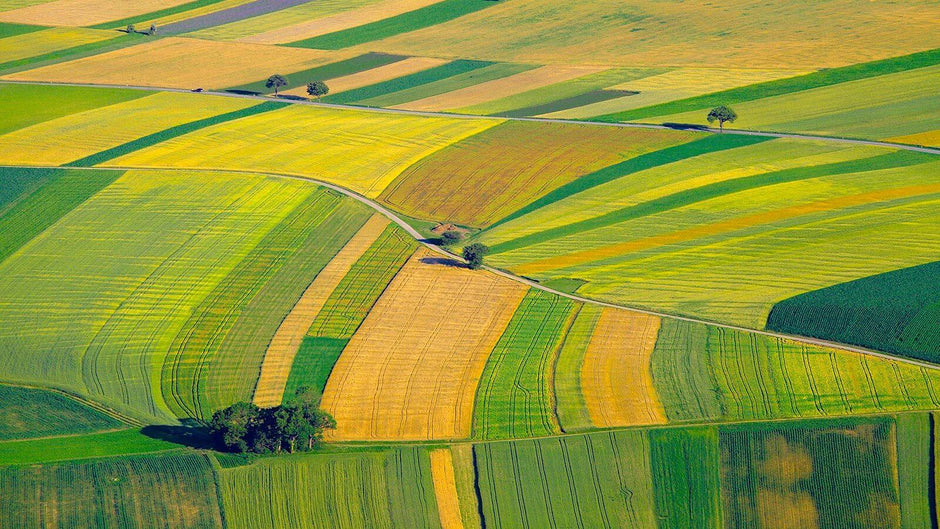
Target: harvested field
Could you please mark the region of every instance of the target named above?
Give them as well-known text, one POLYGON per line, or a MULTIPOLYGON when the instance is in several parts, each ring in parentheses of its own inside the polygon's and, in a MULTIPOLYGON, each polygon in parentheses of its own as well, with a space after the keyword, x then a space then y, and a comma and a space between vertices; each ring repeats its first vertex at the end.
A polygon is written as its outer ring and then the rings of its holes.
POLYGON ((207 98, 192 94, 160 92, 130 101, 73 114, 17 130, 0 136, 0 164, 58 165, 68 163, 174 126, 253 106, 254 102, 219 97, 207 98), (129 114, 135 118, 128 119, 129 114))
POLYGON ((54 1, 0 12, 0 21, 51 26, 88 26, 150 12, 186 3, 190 0, 56 0, 54 1))
POLYGON ((295 356, 308 329, 314 321, 330 295, 355 263, 380 236, 389 222, 387 218, 376 214, 371 217, 316 277, 281 324, 268 346, 261 369, 261 373, 254 393, 253 402, 260 407, 270 407, 280 405, 295 356))
MULTIPOLYGON (((371 0, 369 2, 359 1, 361 7, 351 4, 357 8, 333 15, 310 20, 308 16, 294 24, 265 31, 250 34, 239 39, 240 41, 264 44, 282 44, 310 38, 347 29, 381 20, 433 4, 440 0, 385 0, 378 2, 371 0)), ((350 1, 343 4, 349 5, 350 1)))
POLYGON ((431 470, 434 483, 434 490, 442 529, 464 529, 455 478, 454 465, 451 450, 447 448, 433 450, 430 452, 431 470))
POLYGON ((415 162, 448 145, 497 125, 499 121, 418 117, 292 105, 281 110, 266 113, 208 128, 169 140, 159 145, 139 151, 110 162, 118 166, 214 168, 277 172, 309 176, 341 185, 370 197, 375 197, 404 170, 415 162))
POLYGON ((687 133, 606 128, 581 125, 507 122, 454 144, 425 158, 403 172, 380 197, 382 201, 412 216, 476 226, 486 226, 527 205, 536 199, 582 176, 634 157, 682 142, 690 138, 687 133))
POLYGON ((0 39, 0 64, 40 55, 77 46, 116 38, 113 32, 80 28, 51 28, 40 31, 36 31, 0 39))
POLYGON ((251 2, 201 15, 187 18, 183 20, 161 26, 160 30, 162 34, 172 35, 191 32, 206 28, 233 22, 266 14, 309 2, 309 0, 256 0, 251 2))
POLYGON ((588 411, 594 426, 602 427, 662 424, 666 422, 666 415, 653 383, 651 360, 660 325, 660 318, 640 313, 609 308, 603 310, 585 354, 581 374, 581 386, 588 411))
MULTIPOLYGON (((341 77, 330 79, 328 83, 330 94, 334 94, 382 82, 423 71, 431 68, 441 66, 449 61, 444 59, 417 57, 412 57, 386 65, 341 77)), ((282 93, 290 95, 307 96, 306 85, 282 93)))
POLYGON ((324 393, 322 406, 337 419, 338 428, 333 435, 333 439, 447 439, 467 437, 470 433, 473 398, 487 358, 527 290, 523 285, 485 273, 472 272, 446 259, 435 257, 426 250, 419 250, 404 267, 373 308, 335 366, 324 393))
POLYGON ((588 75, 603 70, 603 68, 574 66, 545 66, 514 75, 486 82, 434 96, 394 106, 401 109, 427 111, 437 111, 453 109, 479 104, 498 98, 588 75))
POLYGON ((276 48, 249 44, 227 43, 185 38, 170 37, 97 55, 8 75, 8 79, 37 81, 150 86, 192 89, 197 87, 210 88, 225 88, 253 81, 277 71, 286 72, 301 70, 329 62, 332 56, 313 50, 276 48))

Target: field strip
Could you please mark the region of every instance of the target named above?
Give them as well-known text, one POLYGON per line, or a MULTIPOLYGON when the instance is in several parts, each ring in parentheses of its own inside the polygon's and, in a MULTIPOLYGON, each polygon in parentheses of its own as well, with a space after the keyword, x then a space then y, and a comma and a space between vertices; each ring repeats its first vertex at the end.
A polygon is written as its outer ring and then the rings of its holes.
POLYGON ((386 1, 330 16, 241 38, 236 41, 262 44, 280 44, 298 41, 375 22, 436 3, 441 0, 386 0, 386 1))
MULTIPOLYGON (((444 59, 421 57, 412 57, 400 61, 344 76, 330 79, 328 83, 330 94, 334 94, 378 83, 412 74, 428 69, 446 64, 451 61, 444 59)), ((281 93, 289 95, 307 96, 306 85, 304 85, 281 93)))
POLYGON ((86 26, 103 23, 160 10, 189 2, 191 0, 57 0, 52 2, 35 5, 0 13, 0 21, 7 22, 52 26, 86 26))
POLYGON ((265 354, 259 379, 254 394, 253 401, 257 406, 266 407, 276 406, 281 403, 294 358, 307 331, 314 321, 331 293, 354 264, 381 234, 389 223, 388 219, 379 215, 373 215, 365 224, 327 265, 310 285, 277 330, 270 343, 265 354))
POLYGON ((308 0, 255 0, 250 2, 196 16, 190 17, 173 23, 165 24, 161 27, 161 32, 165 34, 178 34, 191 32, 219 25, 230 23, 271 13, 307 2, 308 0))
POLYGON ((605 309, 601 315, 585 354, 582 369, 582 387, 589 414, 595 426, 602 427, 661 424, 666 423, 666 415, 653 384, 650 361, 658 335, 660 319, 646 314, 610 309, 605 309))
POLYGON ((442 529, 464 529, 460 510, 459 499, 456 486, 455 474, 452 455, 449 447, 430 451, 431 468, 435 494, 442 529))
MULTIPOLYGON (((442 112, 418 111, 390 108, 363 107, 352 105, 285 99, 284 102, 291 104, 319 106, 326 108, 344 109, 387 114, 404 114, 428 117, 444 117, 474 120, 521 121, 629 128, 668 130, 676 130, 677 127, 647 123, 616 123, 596 121, 530 117, 483 116, 442 112)), ((777 138, 787 138, 879 147, 940 155, 940 148, 936 148, 883 141, 858 139, 830 136, 754 130, 734 129, 724 129, 723 134, 777 138)), ((101 83, 94 83, 16 80, 8 77, 2 77, 0 84, 18 84, 110 88, 149 91, 192 92, 189 89, 140 85, 128 85, 101 83)), ((270 97, 214 91, 203 91, 204 95, 254 99, 270 101, 270 97)), ((692 129, 697 132, 719 134, 720 130, 708 127, 692 129)), ((276 176, 289 176, 274 172, 264 173, 276 176)), ((308 180, 318 182, 314 178, 308 180)))
MULTIPOLYGON (((500 269, 484 265, 483 269, 508 279, 576 301, 602 307, 606 307, 694 323, 700 323, 720 328, 734 330, 783 339, 801 343, 863 354, 870 356, 930 369, 940 369, 937 364, 889 354, 861 347, 798 335, 750 328, 680 315, 607 302, 579 296, 548 287, 535 281, 515 275, 500 269)), ((458 260, 462 258, 430 242, 407 222, 395 213, 380 204, 344 187, 304 176, 273 172, 262 172, 246 170, 223 170, 201 169, 200 171, 210 173, 225 173, 268 176, 306 181, 339 192, 372 208, 397 224, 426 248, 435 252, 458 260)), ((68 169, 125 171, 132 170, 189 171, 189 169, 126 167, 93 168, 64 166, 68 169)), ((49 168, 44 166, 20 165, 14 166, 0 165, 0 167, 12 167, 42 169, 49 168)))

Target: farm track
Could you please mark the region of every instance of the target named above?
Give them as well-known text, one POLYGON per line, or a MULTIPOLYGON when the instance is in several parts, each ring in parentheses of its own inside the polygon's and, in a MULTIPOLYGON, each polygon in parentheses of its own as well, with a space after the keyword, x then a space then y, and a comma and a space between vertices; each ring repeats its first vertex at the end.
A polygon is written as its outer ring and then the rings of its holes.
MULTIPOLYGON (((320 103, 314 101, 280 98, 276 99, 261 95, 238 94, 219 91, 206 90, 200 93, 208 95, 266 101, 277 101, 289 104, 314 106, 324 108, 352 110, 389 114, 460 119, 483 119, 505 121, 516 121, 544 123, 574 124, 604 127, 653 129, 664 130, 690 130, 717 134, 721 132, 713 128, 681 127, 647 123, 618 123, 550 118, 483 116, 478 115, 428 111, 418 111, 390 108, 368 107, 342 104, 320 103)), ((727 129, 722 133, 736 135, 775 138, 786 138, 888 148, 940 155, 940 149, 922 146, 881 141, 817 135, 736 129, 727 129)), ((160 92, 193 93, 189 89, 103 84, 0 80, 0 84, 44 85, 101 88, 114 88, 160 92)))
MULTIPOLYGON (((649 315, 689 322, 788 340, 808 345, 824 347, 867 355, 929 369, 940 369, 940 365, 841 343, 803 336, 750 328, 707 320, 602 301, 563 292, 546 286, 534 281, 497 268, 483 266, 485 270, 516 282, 578 302, 617 309, 628 310, 649 315)), ((335 191, 361 202, 393 221, 425 247, 437 253, 462 261, 462 257, 452 253, 429 241, 403 219, 389 209, 370 199, 346 188, 310 177, 293 174, 229 169, 225 170, 201 169, 200 172, 215 173, 244 174, 292 179, 310 182, 335 191)), ((75 167, 66 165, 57 167, 63 169, 126 171, 130 170, 151 171, 192 171, 192 169, 133 167, 75 167)), ((0 165, 0 167, 33 169, 40 168, 49 168, 49 166, 17 165, 0 165)))

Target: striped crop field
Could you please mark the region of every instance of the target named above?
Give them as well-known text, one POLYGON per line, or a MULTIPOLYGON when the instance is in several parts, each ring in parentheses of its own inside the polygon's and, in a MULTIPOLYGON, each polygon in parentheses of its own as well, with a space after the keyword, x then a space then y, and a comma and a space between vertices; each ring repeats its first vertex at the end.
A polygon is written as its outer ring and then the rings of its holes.
POLYGON ((384 203, 413 216, 475 226, 486 226, 526 206, 536 199, 581 177, 637 156, 682 143, 696 136, 686 132, 637 130, 594 127, 583 125, 506 122, 442 149, 411 166, 386 188, 380 198, 384 203))
POLYGON ((111 39, 115 37, 113 33, 105 31, 80 28, 51 28, 40 31, 36 31, 0 39, 0 64, 41 55, 69 48, 111 39))
POLYGON ((0 136, 0 164, 60 165, 68 163, 174 126, 253 106, 255 102, 225 98, 204 98, 193 94, 158 93, 129 101, 73 114, 20 129, 0 136))
POLYGON ((390 225, 351 267, 325 300, 316 317, 306 330, 290 370, 283 395, 293 395, 300 386, 315 388, 322 395, 329 376, 340 354, 388 285, 416 248, 412 238, 396 227, 390 225))
POLYGON ((929 250, 940 238, 937 228, 938 164, 931 155, 873 149, 770 142, 690 157, 620 177, 514 216, 478 237, 493 248, 490 263, 539 280, 574 278, 586 281, 578 293, 607 300, 758 328, 762 327, 773 303, 804 292, 935 259, 929 250), (761 152, 773 156, 770 167, 761 152), (732 161, 739 152, 741 164, 732 161))
POLYGON ((283 320, 268 345, 253 398, 254 403, 262 407, 271 407, 280 404, 291 371, 294 358, 308 329, 322 310, 329 296, 336 288, 351 268, 380 236, 388 224, 388 219, 374 214, 333 257, 327 265, 319 272, 289 313, 283 320))
POLYGON ((582 385, 582 369, 584 357, 603 309, 597 305, 585 304, 581 308, 572 324, 567 331, 556 362, 554 378, 555 388, 556 412, 562 431, 569 432, 586 430, 594 427, 586 402, 582 385))
POLYGON ((492 275, 474 273, 455 264, 452 260, 434 257, 427 250, 419 250, 408 261, 379 299, 343 352, 327 382, 323 397, 323 407, 336 418, 338 425, 333 437, 337 439, 450 439, 467 437, 470 433, 474 396, 488 356, 504 331, 526 290, 522 285, 492 275))
POLYGON ((148 86, 186 89, 203 88, 225 88, 254 81, 277 71, 285 73, 302 70, 330 62, 335 57, 320 51, 184 38, 168 37, 95 55, 7 75, 6 79, 28 81, 89 83, 96 84, 148 86))
MULTIPOLYGON (((329 80, 330 94, 335 94, 367 86, 371 86, 383 82, 424 71, 429 69, 441 66, 450 62, 444 59, 421 57, 411 57, 391 63, 329 80)), ((285 94, 303 97, 307 96, 306 85, 282 92, 285 94)))
POLYGON ((169 527, 222 527, 220 505, 208 456, 194 453, 152 456, 134 456, 87 462, 70 462, 40 466, 0 467, 0 480, 4 493, 0 498, 0 522, 5 527, 135 527, 152 526, 156 520, 169 527))
POLYGON ((265 113, 207 128, 178 137, 109 162, 115 166, 229 169, 296 174, 338 184, 370 197, 375 197, 406 168, 429 154, 498 124, 494 121, 396 115, 292 105, 283 109, 265 113))
POLYGON ((0 12, 0 22, 7 22, 53 26, 88 26, 142 14, 186 3, 188 0, 142 0, 113 2, 113 0, 55 0, 50 2, 36 3, 15 9, 0 12))
POLYGON ((209 177, 192 173, 128 172, 80 204, 0 263, 0 283, 5 294, 0 304, 0 319, 5 322, 0 335, 0 370, 5 380, 51 385, 93 398, 137 417, 163 422, 173 417, 160 394, 159 367, 190 314, 289 212, 314 191, 313 187, 290 181, 220 174, 209 177), (23 350, 44 352, 23 357, 23 350))
POLYGON ((554 412, 553 384, 552 375, 563 336, 575 315, 577 307, 574 302, 546 292, 532 289, 521 302, 499 341, 491 353, 479 383, 475 407, 474 424, 475 437, 490 439, 535 437, 561 433, 554 412))
POLYGON ((54 435, 63 435, 84 433, 118 428, 126 425, 113 417, 62 394, 46 390, 3 385, 0 385, 0 440, 21 439, 54 435))
POLYGON ((664 318, 652 359, 652 377, 669 421, 709 421, 841 416, 915 410, 929 410, 938 406, 940 370, 863 354, 811 346, 787 340, 664 318))
POLYGON ((767 321, 767 329, 837 341, 935 362, 939 359, 940 335, 937 324, 940 313, 940 282, 936 279, 940 273, 940 262, 935 261, 927 264, 896 270, 806 293, 782 301, 773 307, 767 321))
MULTIPOLYGON (((313 80, 330 81, 331 92, 335 87, 334 79, 376 69, 382 66, 390 65, 408 59, 404 56, 394 55, 371 52, 344 59, 335 61, 306 70, 290 72, 286 78, 287 84, 281 87, 279 93, 291 95, 306 95, 306 83, 313 80)), ((275 89, 266 87, 267 75, 250 83, 227 88, 226 91, 243 94, 273 94, 275 89)))
POLYGON ((34 86, 30 85, 0 84, 0 135, 28 126, 69 115, 146 96, 146 92, 119 89, 52 86, 44 85, 34 86))

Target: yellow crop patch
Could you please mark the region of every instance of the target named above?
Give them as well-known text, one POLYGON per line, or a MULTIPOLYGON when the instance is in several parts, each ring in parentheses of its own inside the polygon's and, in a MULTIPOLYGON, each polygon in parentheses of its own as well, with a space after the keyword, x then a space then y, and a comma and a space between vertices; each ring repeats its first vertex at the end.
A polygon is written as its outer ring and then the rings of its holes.
POLYGON ((940 129, 930 131, 916 134, 914 134, 890 138, 886 141, 908 144, 937 147, 940 147, 940 129))
MULTIPOLYGON (((443 59, 420 57, 413 57, 375 68, 349 75, 328 80, 329 93, 333 94, 393 79, 445 64, 450 61, 443 59)), ((290 95, 307 96, 306 85, 281 93, 290 95)))
POLYGON ((370 197, 375 197, 406 168, 426 156, 446 146, 498 124, 500 120, 476 120, 387 114, 375 112, 331 109, 300 105, 291 105, 283 109, 265 113, 207 128, 169 140, 159 145, 136 152, 113 161, 113 165, 143 167, 182 167, 216 169, 222 168, 303 175, 338 184, 370 197))
POLYGON ((186 3, 191 0, 57 0, 50 2, 24 7, 0 13, 0 22, 56 26, 88 26, 139 15, 186 3))
POLYGON ((116 32, 79 28, 51 28, 46 30, 32 32, 11 37, 0 39, 0 63, 36 56, 85 44, 111 39, 117 36, 116 32))
POLYGON ((455 473, 452 454, 449 448, 445 448, 430 451, 430 456, 432 476, 440 520, 442 529, 464 529, 455 478, 455 473))
POLYGON ((252 402, 261 407, 269 407, 280 405, 295 356, 307 331, 313 323, 329 296, 354 264, 381 234, 390 221, 381 215, 373 215, 366 223, 327 265, 317 276, 279 327, 267 348, 252 402))
POLYGON ((487 359, 528 288, 520 284, 489 273, 471 271, 449 260, 433 256, 428 250, 418 250, 388 287, 344 350, 327 383, 322 400, 323 407, 335 417, 338 425, 332 436, 336 439, 359 440, 375 439, 388 440, 447 439, 464 438, 470 434, 475 393, 487 359))
POLYGON ((637 312, 607 308, 602 312, 585 354, 581 374, 581 382, 585 400, 592 422, 599 427, 659 424, 666 423, 665 413, 653 383, 650 361, 658 335, 661 320, 657 317, 637 312))
POLYGON ((305 69, 329 62, 338 56, 321 51, 299 48, 276 47, 171 37, 97 55, 17 73, 5 77, 9 79, 38 81, 128 85, 180 88, 225 88, 255 81, 277 72, 287 73, 305 69))
POLYGON ((490 81, 399 105, 392 107, 411 110, 434 111, 453 109, 475 105, 504 97, 598 72, 605 69, 600 67, 562 66, 545 66, 507 77, 490 81))
POLYGON ((0 164, 61 165, 122 144, 140 137, 158 132, 173 126, 254 105, 256 102, 231 98, 207 97, 190 94, 160 92, 153 95, 87 111, 44 122, 0 136, 0 164))
POLYGON ((239 39, 239 41, 266 44, 279 44, 292 42, 309 38, 362 25, 381 20, 436 3, 441 0, 386 0, 381 2, 330 16, 302 22, 288 26, 274 29, 239 39))

